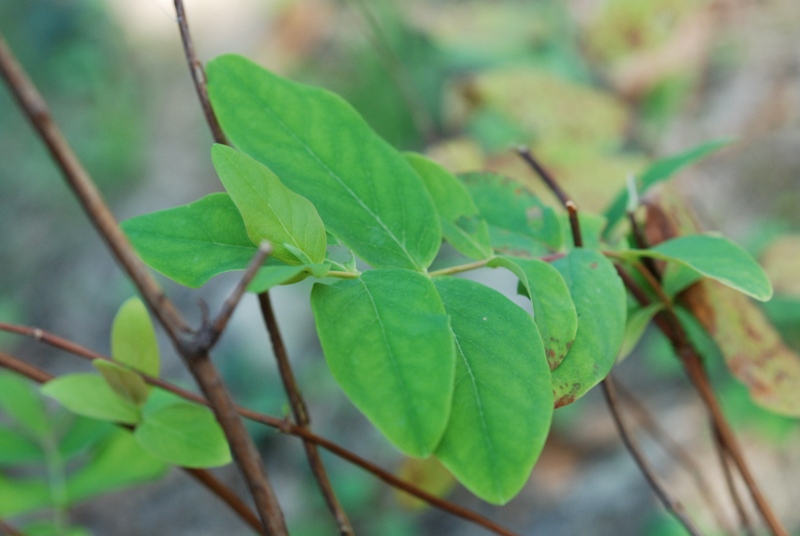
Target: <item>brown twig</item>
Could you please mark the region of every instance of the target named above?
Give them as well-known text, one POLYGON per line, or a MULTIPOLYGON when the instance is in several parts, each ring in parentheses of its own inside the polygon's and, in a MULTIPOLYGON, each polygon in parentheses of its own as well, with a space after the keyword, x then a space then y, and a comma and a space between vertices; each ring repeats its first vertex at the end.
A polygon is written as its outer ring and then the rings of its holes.
POLYGON ((602 382, 603 393, 619 434, 631 455, 634 459, 651 487, 667 510, 675 516, 692 536, 700 536, 701 534, 688 517, 682 505, 670 495, 643 455, 634 439, 632 434, 628 431, 619 411, 616 393, 612 378, 609 374, 602 382))
MULTIPOLYGON (((285 434, 305 439, 358 466, 390 485, 426 502, 432 506, 503 536, 514 536, 513 532, 470 510, 430 494, 414 485, 403 480, 343 447, 287 420, 263 414, 241 407, 237 407, 238 413, 243 417, 276 429, 285 434)), ((112 360, 107 357, 39 329, 0 323, 0 330, 30 336, 41 342, 69 352, 76 356, 91 360, 97 359, 112 360)), ((147 383, 163 389, 184 399, 208 407, 210 403, 203 397, 160 379, 146 375, 134 369, 128 369, 140 376, 147 383)), ((0 365, 16 371, 37 381, 47 381, 52 377, 43 371, 5 354, 0 353, 0 365), (4 354, 9 359, 3 360, 4 354)))
MULTIPOLYGON (((200 469, 181 468, 196 479, 225 503, 249 525, 256 531, 261 531, 261 523, 246 504, 231 490, 214 477, 208 470, 200 469)), ((48 373, 19 359, 0 351, 0 366, 17 372, 38 383, 45 383, 55 377, 48 373)), ((88 359, 98 359, 111 360, 87 350, 82 356, 97 355, 88 359)), ((52 337, 51 341, 61 341, 59 337, 52 337)), ((16 333, 21 333, 17 330, 7 330, 16 333)), ((129 425, 119 425, 129 429, 129 425)))
POLYGON ((240 418, 219 373, 211 361, 208 352, 210 346, 198 345, 196 341, 203 340, 203 333, 191 337, 187 336, 187 326, 178 311, 163 292, 135 253, 97 188, 52 119, 44 100, 18 63, 0 34, 0 71, 23 111, 48 148, 87 215, 140 292, 150 309, 164 328, 209 402, 216 417, 228 440, 233 455, 254 498, 257 510, 268 533, 278 535, 287 534, 284 518, 257 451, 240 418))
POLYGON ((521 158, 532 168, 548 187, 551 191, 558 199, 562 205, 566 207, 567 203, 571 201, 571 199, 554 178, 538 161, 534 156, 529 148, 525 146, 520 146, 515 150, 521 158))
POLYGON ((268 255, 272 253, 272 246, 265 241, 260 244, 256 253, 253 257, 243 275, 236 286, 223 304, 217 316, 214 321, 209 323, 207 331, 208 335, 208 340, 203 342, 210 348, 215 345, 218 339, 226 328, 229 320, 247 289, 268 255))
MULTIPOLYGON (((654 316, 654 321, 670 342, 676 354, 681 361, 690 380, 707 410, 724 447, 739 471, 765 523, 776 536, 787 536, 788 534, 774 513, 755 480, 746 461, 736 438, 716 398, 699 354, 689 340, 673 310, 665 308, 654 316)), ((633 279, 618 265, 617 270, 627 288, 642 306, 650 305, 651 300, 633 279)), ((663 295, 663 290, 656 294, 663 295)))
POLYGON ((729 524, 725 517, 713 491, 702 475, 703 471, 687 451, 664 430, 641 402, 621 382, 615 381, 616 392, 623 398, 628 406, 632 408, 637 419, 646 432, 675 460, 679 463, 693 480, 700 494, 719 524, 726 532, 731 533, 735 532, 729 524))
MULTIPOLYGON (((265 292, 258 295, 260 307, 266 328, 268 332, 283 385, 288 397, 292 413, 297 427, 309 429, 310 419, 306 405, 294 375, 272 305, 269 293, 265 292)), ((340 534, 344 536, 354 534, 352 526, 333 489, 317 447, 312 441, 303 438, 303 444, 311 471, 314 476, 323 495, 328 508, 336 520, 340 534)))
POLYGON ((222 144, 229 144, 225 136, 211 105, 207 90, 206 79, 206 75, 202 64, 197 58, 189 29, 187 20, 182 0, 174 0, 175 7, 184 50, 185 54, 196 91, 208 125, 215 141, 222 144))
POLYGON ((735 482, 731 467, 731 460, 715 426, 711 422, 711 427, 714 437, 713 443, 718 456, 729 493, 737 513, 740 525, 748 536, 755 536, 755 532, 750 519, 746 511, 735 482))

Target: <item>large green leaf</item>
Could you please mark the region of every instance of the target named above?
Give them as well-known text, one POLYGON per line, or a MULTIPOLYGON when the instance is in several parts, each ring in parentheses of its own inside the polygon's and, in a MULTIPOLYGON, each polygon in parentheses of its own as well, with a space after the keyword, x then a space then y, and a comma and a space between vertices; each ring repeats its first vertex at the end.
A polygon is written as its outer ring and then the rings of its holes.
POLYGON ((529 315, 501 294, 481 284, 463 279, 444 277, 435 279, 436 287, 450 316, 456 347, 456 378, 452 411, 446 431, 435 453, 442 462, 465 486, 482 499, 495 504, 503 504, 515 496, 526 482, 548 434, 553 410, 553 397, 550 372, 539 332, 529 315))
POLYGON ((214 467, 228 464, 231 460, 229 448, 222 430, 209 409, 198 405, 183 402, 179 402, 146 413, 142 424, 137 427, 134 436, 141 446, 149 453, 172 464, 188 467, 214 467))
POLYGON ((139 298, 134 297, 127 300, 120 308, 112 324, 111 339, 111 352, 114 360, 156 378, 159 374, 159 351, 156 336, 147 308, 139 298))
POLYGON ((46 383, 41 388, 42 393, 55 399, 65 407, 76 414, 98 419, 129 424, 137 424, 140 418, 139 411, 136 405, 116 394, 102 377, 93 374, 78 373, 61 376, 46 383))
POLYGON ((21 427, 37 437, 45 436, 48 432, 49 427, 44 405, 42 400, 29 380, 15 373, 7 371, 0 371, 0 411, 4 412, 13 419, 21 427))
POLYGON ((326 253, 326 236, 323 223, 311 202, 287 188, 271 170, 251 157, 224 145, 215 144, 212 149, 212 161, 221 181, 241 213, 250 239, 257 244, 266 239, 272 244, 274 257, 289 264, 313 264, 322 262, 326 253))
POLYGON ((623 340, 626 322, 626 294, 624 286, 612 263, 597 251, 578 248, 571 251, 564 257, 554 262, 553 266, 561 273, 569 288, 578 314, 578 328, 576 337, 565 359, 553 372, 553 385, 556 407, 567 405, 579 398, 608 375, 614 363, 623 340))
POLYGON ((535 257, 556 251, 562 247, 563 241, 561 223, 558 216, 551 208, 546 206, 522 184, 510 178, 491 173, 469 173, 459 175, 459 179, 464 183, 480 212, 488 224, 492 246, 499 252, 518 256, 535 257))
POLYGON ((194 288, 199 287, 214 276, 227 271, 245 269, 258 250, 249 238, 241 215, 230 197, 223 193, 215 193, 189 204, 136 217, 122 223, 122 228, 143 260, 152 268, 180 284, 194 288))
POLYGON ((675 261, 685 265, 705 276, 720 282, 743 293, 761 301, 769 301, 773 293, 771 284, 762 268, 745 250, 733 242, 722 237, 707 235, 691 235, 676 238, 663 242, 652 248, 645 250, 633 250, 624 253, 628 255, 648 256, 667 261, 675 261))
POLYGON ((100 449, 92 456, 88 464, 70 476, 66 486, 70 503, 75 503, 113 490, 158 478, 164 475, 167 469, 167 465, 144 450, 129 431, 117 429, 102 445, 100 449))
POLYGON ((478 209, 464 185, 452 174, 437 163, 421 155, 413 153, 406 153, 406 157, 422 179, 432 197, 438 213, 444 238, 458 251, 467 256, 476 259, 486 259, 493 255, 487 223, 481 216, 478 209))
MULTIPOLYGON (((677 172, 683 168, 700 160, 706 156, 731 143, 731 140, 711 140, 679 154, 658 160, 649 167, 641 176, 637 177, 637 184, 638 192, 642 194, 655 184, 669 179, 677 172)), ((608 237, 616 224, 625 214, 629 200, 627 188, 620 192, 606 210, 604 214, 608 221, 604 236, 608 237)))
POLYGON ((328 229, 367 262, 377 267, 395 267, 424 270, 434 258, 440 245, 441 230, 433 203, 421 180, 401 155, 373 132, 360 116, 340 97, 322 89, 307 86, 276 76, 241 56, 225 55, 212 60, 207 67, 209 93, 216 113, 227 135, 236 146, 269 167, 289 188, 310 200, 318 211, 328 229))
POLYGON ((428 277, 408 270, 386 269, 365 271, 357 280, 343 280, 332 285, 316 284, 312 292, 312 306, 321 343, 331 372, 351 400, 397 447, 408 455, 424 457, 432 453, 442 436, 449 417, 453 387, 455 357, 448 317, 432 282, 428 277))
POLYGON ((498 266, 506 268, 517 276, 525 292, 531 298, 534 314, 534 320, 543 339, 548 363, 551 370, 559 366, 568 352, 575 338, 578 327, 578 317, 570 292, 561 274, 552 265, 537 259, 527 259, 512 257, 497 257, 488 264, 493 267, 498 266))

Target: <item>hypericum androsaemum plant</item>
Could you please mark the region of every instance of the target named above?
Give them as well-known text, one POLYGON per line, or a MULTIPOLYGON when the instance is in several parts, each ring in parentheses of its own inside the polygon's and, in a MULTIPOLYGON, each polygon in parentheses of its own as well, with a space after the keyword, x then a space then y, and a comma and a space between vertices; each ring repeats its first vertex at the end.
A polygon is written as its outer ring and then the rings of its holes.
MULTIPOLYGON (((157 458, 189 469, 225 464, 232 454, 250 486, 260 520, 216 484, 210 486, 255 528, 271 534, 287 534, 282 513, 239 416, 253 419, 303 438, 310 464, 342 535, 353 531, 330 486, 316 448, 323 447, 371 471, 393 485, 500 534, 512 534, 491 521, 415 488, 312 432, 282 344, 267 293, 274 286, 315 278, 310 300, 321 344, 331 373, 351 401, 403 454, 418 458, 436 457, 469 491, 488 502, 501 505, 515 496, 526 482, 548 435, 554 409, 573 403, 601 381, 620 431, 662 500, 692 534, 700 533, 653 477, 616 412, 609 372, 626 355, 652 319, 669 338, 710 412, 720 446, 740 472, 773 533, 785 534, 756 486, 711 391, 698 354, 687 334, 692 316, 674 303, 676 294, 700 278, 711 279, 758 300, 769 300, 773 290, 759 266, 742 248, 719 236, 706 234, 673 237, 649 248, 635 218, 638 195, 724 144, 712 142, 654 164, 601 215, 583 214, 526 149, 519 151, 563 202, 567 215, 547 206, 515 179, 481 171, 457 176, 423 155, 398 152, 378 136, 344 100, 329 92, 286 80, 239 56, 221 56, 208 64, 207 85, 192 71, 215 138, 210 157, 227 193, 214 193, 191 204, 130 219, 121 226, 142 259, 152 268, 183 285, 197 288, 219 273, 247 269, 241 282, 218 316, 192 332, 134 255, 87 176, 54 130, 43 103, 0 40, 0 67, 12 90, 50 148, 87 211, 196 378, 205 397, 196 396, 158 379, 158 355, 149 318, 140 301, 125 303, 112 330, 112 361, 38 331, 4 325, 5 330, 28 334, 93 360, 100 375, 68 375, 55 379, 2 353, 0 363, 44 384, 43 391, 77 414, 113 422, 132 432, 127 441, 157 458), (245 289, 258 294, 294 417, 279 419, 234 406, 208 356, 245 289), (457 275, 482 268, 506 268, 519 279, 519 292, 530 299, 533 316, 495 290, 457 275), (444 240, 460 254, 463 262, 432 268, 444 240), (153 384, 214 411, 168 397, 153 384)), ((183 38, 189 40, 181 3, 176 1, 183 38)), ((190 44, 186 45, 189 62, 196 68, 190 44)))
MULTIPOLYGON (((271 260, 261 268, 248 289, 255 293, 306 277, 318 278, 310 297, 319 336, 331 372, 349 398, 399 450, 412 457, 436 456, 467 488, 486 501, 501 505, 514 497, 526 481, 548 435, 553 409, 574 402, 607 376, 618 356, 626 333, 627 293, 611 259, 637 264, 641 258, 657 258, 717 280, 760 300, 769 299, 772 289, 760 268, 740 247, 717 235, 680 237, 648 249, 630 249, 624 240, 603 241, 602 233, 625 213, 612 206, 607 217, 580 215, 584 247, 573 247, 568 219, 557 214, 512 179, 485 172, 455 176, 421 154, 401 154, 379 138, 346 102, 329 92, 283 79, 236 55, 218 57, 208 64, 208 89, 215 113, 234 148, 215 144, 210 155, 227 194, 213 194, 191 204, 128 220, 122 226, 147 264, 179 283, 197 287, 216 274, 246 267, 262 240, 274 244, 271 260), (520 279, 520 291, 531 299, 534 317, 493 289, 454 275, 483 267, 505 267, 520 279), (464 256, 464 264, 429 270, 444 240, 464 256), (329 244, 350 253, 335 260, 327 252, 329 244)), ((703 146, 646 175, 641 187, 647 187, 710 150, 703 146)))

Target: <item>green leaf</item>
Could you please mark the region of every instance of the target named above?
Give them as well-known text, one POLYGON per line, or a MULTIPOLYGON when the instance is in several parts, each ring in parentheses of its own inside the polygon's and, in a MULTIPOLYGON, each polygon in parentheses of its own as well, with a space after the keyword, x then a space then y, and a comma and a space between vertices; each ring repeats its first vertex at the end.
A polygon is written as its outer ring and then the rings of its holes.
POLYGON ((699 280, 702 279, 703 275, 687 265, 678 263, 668 263, 663 272, 662 288, 668 296, 673 297, 699 280))
POLYGON ((0 474, 0 516, 7 517, 19 515, 49 507, 52 503, 50 489, 47 483, 36 479, 10 479, 0 474))
POLYGON ((422 179, 432 197, 438 213, 444 238, 458 251, 468 257, 476 259, 486 259, 493 255, 487 223, 480 215, 479 211, 466 188, 455 176, 437 163, 421 155, 413 153, 406 153, 406 158, 422 179))
POLYGON ((138 443, 131 432, 124 430, 115 430, 86 465, 72 475, 67 482, 67 491, 70 503, 73 504, 114 490, 159 478, 166 473, 167 465, 144 450, 138 443))
POLYGON ((204 407, 184 402, 180 402, 146 413, 142 424, 137 427, 134 435, 141 446, 151 454, 170 463, 186 467, 214 467, 228 464, 231 460, 230 451, 223 432, 211 411, 204 407))
POLYGON ((216 275, 229 271, 244 269, 257 252, 257 248, 249 238, 241 215, 230 197, 223 193, 215 193, 189 204, 132 218, 122 223, 122 227, 134 247, 147 265, 169 278, 185 286, 197 288, 216 275))
POLYGON ((307 86, 279 77, 240 56, 226 55, 212 60, 207 66, 209 94, 215 111, 228 137, 236 146, 268 167, 290 188, 312 202, 330 231, 362 258, 375 267, 398 267, 423 271, 431 262, 439 249, 441 232, 434 205, 420 179, 402 155, 381 139, 343 99, 325 90, 307 86))
POLYGON ((103 378, 112 390, 118 395, 137 406, 142 406, 146 401, 149 391, 149 387, 138 374, 113 362, 97 359, 92 364, 101 374, 103 378))
POLYGON ((553 386, 557 408, 574 402, 608 375, 615 361, 623 340, 626 318, 626 294, 624 286, 611 262, 596 250, 575 249, 552 264, 563 276, 571 293, 578 316, 578 328, 576 337, 565 359, 553 372, 553 386))
POLYGON ((108 422, 75 415, 71 424, 59 443, 59 452, 63 458, 67 459, 79 454, 81 454, 92 448, 116 430, 115 426, 108 422))
POLYGON ((4 426, 0 425, 0 465, 12 465, 29 462, 43 461, 44 458, 42 450, 34 441, 4 426))
POLYGON ((48 433, 49 427, 43 402, 29 380, 15 373, 7 371, 0 371, 0 409, 6 413, 21 427, 37 437, 42 437, 48 433))
POLYGON ((702 235, 690 235, 676 238, 663 242, 652 248, 645 250, 630 250, 622 254, 653 257, 662 260, 679 262, 693 269, 707 277, 718 281, 760 301, 768 301, 772 295, 772 286, 762 268, 745 250, 730 240, 718 236, 702 235))
POLYGON ((78 373, 61 376, 44 384, 41 388, 42 393, 55 399, 69 410, 77 414, 97 419, 128 424, 135 424, 139 422, 139 410, 135 405, 116 394, 101 377, 93 374, 78 373))
POLYGON ((467 173, 458 176, 467 188, 481 214, 488 223, 491 242, 492 246, 499 252, 517 256, 535 257, 556 251, 563 246, 563 238, 560 218, 551 208, 546 206, 522 184, 510 178, 491 173, 467 173))
POLYGON ((53 522, 41 521, 24 525, 21 530, 25 536, 93 536, 90 532, 84 528, 75 526, 67 527, 62 527, 58 526, 53 522))
MULTIPOLYGON (((677 172, 683 168, 700 160, 706 156, 725 146, 730 144, 733 140, 713 140, 697 146, 682 153, 658 160, 649 167, 641 176, 637 177, 637 184, 639 196, 643 194, 651 187, 670 178, 677 172)), ((626 187, 617 196, 607 209, 604 214, 608 221, 604 235, 607 238, 619 220, 624 216, 628 202, 628 191, 626 187)))
POLYGON ((435 453, 445 466, 471 491, 481 498, 494 504, 503 504, 515 496, 524 485, 543 447, 549 430, 553 408, 553 397, 550 372, 539 332, 529 315, 501 294, 481 284, 463 279, 444 277, 435 279, 435 284, 450 317, 456 345, 456 377, 452 411, 446 431, 435 453))
POLYGON ((154 377, 159 377, 159 352, 155 332, 147 309, 143 302, 137 297, 132 297, 121 306, 113 322, 111 336, 111 352, 114 360, 154 377))
POLYGON ((624 360, 634 349, 642 337, 648 325, 655 315, 664 308, 663 304, 657 303, 636 310, 632 313, 628 315, 622 346, 618 355, 617 362, 624 360))
POLYGON ((518 277, 526 295, 531 299, 534 313, 534 321, 543 339, 548 363, 552 371, 561 363, 568 352, 575 338, 578 327, 578 317, 570 292, 561 274, 552 265, 537 259, 526 259, 511 257, 498 257, 489 262, 488 266, 494 267, 499 266, 508 269, 518 277))
POLYGON ((273 245, 273 257, 289 264, 307 264, 322 263, 326 253, 326 236, 324 226, 313 204, 308 200, 287 188, 271 170, 249 156, 224 145, 216 144, 212 147, 212 161, 220 179, 242 215, 249 236, 253 243, 258 244, 265 239, 273 245), (298 258, 284 243, 302 252, 305 257, 298 258))
POLYGON ((332 285, 316 284, 313 289, 311 299, 320 340, 331 372, 353 403, 402 451, 410 456, 425 457, 432 453, 442 436, 449 416, 453 386, 455 358, 448 317, 432 282, 428 277, 408 270, 386 269, 365 271, 359 279, 340 281, 332 285))
POLYGON ((266 291, 275 286, 301 279, 299 276, 303 275, 302 279, 307 275, 308 267, 300 264, 295 266, 267 266, 260 268, 256 275, 248 286, 247 291, 255 293, 261 293, 266 291))

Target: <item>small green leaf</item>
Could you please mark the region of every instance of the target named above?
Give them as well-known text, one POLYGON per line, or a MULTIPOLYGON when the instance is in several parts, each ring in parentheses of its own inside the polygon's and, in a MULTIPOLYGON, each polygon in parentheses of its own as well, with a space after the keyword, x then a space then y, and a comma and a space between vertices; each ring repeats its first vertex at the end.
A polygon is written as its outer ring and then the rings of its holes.
POLYGON ((43 461, 44 457, 41 448, 32 440, 10 429, 0 425, 0 465, 12 465, 29 462, 43 461))
POLYGON ((253 243, 258 244, 265 239, 273 245, 273 257, 289 264, 313 264, 322 262, 326 252, 326 238, 324 226, 313 204, 308 200, 287 188, 271 170, 251 157, 225 145, 215 144, 212 148, 212 161, 220 179, 242 215, 249 236, 253 243), (298 250, 303 256, 293 253, 290 248, 298 250))
POLYGON ((44 384, 41 388, 42 393, 55 399, 69 410, 77 414, 97 419, 128 424, 135 424, 139 422, 139 410, 135 405, 115 393, 101 377, 93 374, 78 373, 61 376, 44 384))
POLYGON ((624 337, 626 316, 626 294, 624 286, 611 262, 597 251, 578 248, 571 251, 564 257, 554 262, 553 266, 561 273, 569 288, 578 316, 578 328, 576 337, 565 359, 553 372, 553 386, 557 408, 574 402, 608 375, 615 361, 624 337))
POLYGON ((627 255, 649 256, 662 260, 679 262, 708 277, 761 301, 768 301, 772 295, 772 287, 765 273, 758 263, 741 247, 729 240, 718 236, 702 235, 690 235, 676 238, 663 242, 652 248, 645 250, 632 250, 623 253, 627 255))
POLYGON ((97 359, 93 361, 93 365, 101 374, 103 378, 112 390, 117 394, 126 400, 137 406, 142 406, 145 402, 148 396, 149 388, 142 378, 136 373, 113 362, 97 359))
POLYGON ((617 362, 624 360, 634 349, 642 337, 648 325, 655 315, 664 308, 663 304, 657 303, 642 308, 636 309, 633 313, 629 314, 626 323, 625 332, 621 348, 618 355, 617 362))
POLYGON ((256 275, 248 286, 247 291, 255 293, 261 293, 266 291, 273 287, 289 282, 294 282, 302 274, 307 274, 307 267, 302 265, 297 266, 267 266, 260 268, 256 275))
POLYGON ((322 89, 303 85, 277 76, 241 56, 227 55, 213 59, 207 66, 208 90, 215 111, 225 132, 234 145, 270 168, 288 188, 312 201, 329 231, 374 267, 397 267, 422 271, 431 263, 440 246, 441 230, 433 202, 416 173, 400 154, 377 135, 348 103, 336 95, 322 89))
POLYGON ((230 197, 223 193, 215 193, 189 204, 132 218, 122 223, 122 227, 134 247, 147 265, 169 278, 185 286, 196 288, 218 274, 234 270, 245 269, 258 250, 249 238, 241 215, 230 197))
MULTIPOLYGON (((637 178, 638 194, 642 195, 651 187, 670 178, 677 172, 683 168, 700 160, 706 156, 731 143, 731 140, 713 140, 697 146, 682 153, 661 159, 652 164, 642 175, 637 178)), ((615 225, 624 216, 628 201, 628 190, 626 186, 617 196, 607 209, 604 214, 608 221, 605 232, 603 237, 608 238, 615 225)))
POLYGON ((0 474, 0 517, 9 517, 28 513, 52 506, 50 487, 47 483, 36 479, 11 479, 0 474))
POLYGON ((552 265, 537 259, 526 259, 511 257, 497 257, 487 265, 493 267, 498 266, 506 268, 518 277, 526 295, 531 299, 534 313, 534 319, 543 340, 548 363, 552 371, 557 367, 568 353, 577 333, 578 325, 577 313, 568 288, 561 274, 552 265))
POLYGON ((115 426, 108 422, 80 416, 75 416, 71 424, 62 438, 59 443, 59 452, 63 458, 68 459, 76 455, 81 454, 92 448, 107 437, 116 430, 115 426))
POLYGON ((228 464, 231 460, 230 451, 223 432, 210 410, 198 405, 182 402, 166 406, 146 414, 142 424, 137 427, 134 435, 141 446, 151 454, 170 463, 186 467, 214 467, 228 464))
POLYGON ((546 206, 522 184, 510 178, 491 173, 471 173, 458 176, 467 188, 481 214, 488 223, 491 243, 498 252, 516 256, 535 257, 559 250, 563 244, 563 232, 559 217, 551 208, 546 206))
POLYGON ((445 466, 471 491, 481 498, 494 504, 503 504, 515 496, 525 483, 543 447, 549 431, 553 408, 553 398, 550 373, 540 335, 530 316, 500 293, 473 281, 449 277, 435 278, 436 287, 451 318, 452 330, 456 345, 456 377, 452 411, 446 431, 435 453, 445 466))
POLYGON ((164 475, 167 469, 166 464, 145 451, 134 438, 131 432, 118 429, 106 440, 86 465, 70 476, 66 486, 70 503, 72 504, 124 487, 156 479, 164 475))
POLYGON ((412 271, 395 269, 365 271, 359 279, 340 281, 332 285, 316 284, 312 292, 312 306, 322 347, 331 372, 353 403, 402 451, 410 456, 425 457, 432 453, 442 436, 449 416, 453 386, 455 358, 448 317, 434 286, 428 277, 412 271))
POLYGON ((413 153, 406 153, 406 158, 422 179, 435 204, 439 217, 444 238, 458 251, 468 257, 476 259, 485 259, 493 256, 488 227, 466 188, 455 176, 437 163, 421 155, 413 153))
POLYGON ((42 437, 48 433, 49 427, 44 405, 42 400, 29 380, 15 373, 7 371, 0 371, 0 408, 12 418, 21 427, 37 437, 42 437))
POLYGON ((159 377, 159 352, 155 332, 147 308, 139 298, 134 297, 127 300, 120 308, 113 322, 111 337, 111 352, 114 360, 154 377, 159 377))

